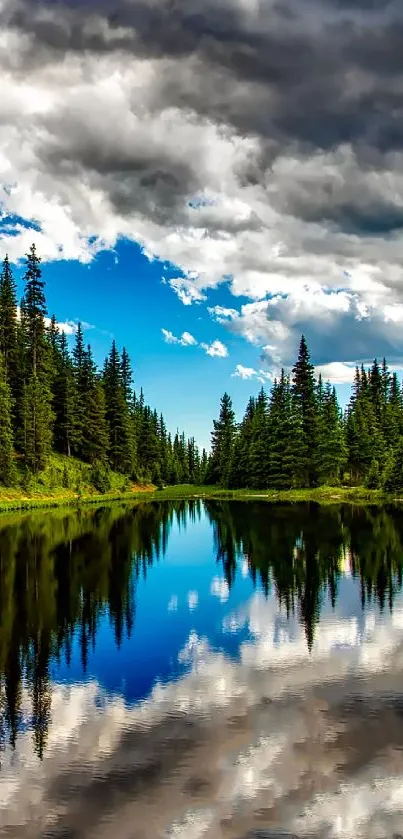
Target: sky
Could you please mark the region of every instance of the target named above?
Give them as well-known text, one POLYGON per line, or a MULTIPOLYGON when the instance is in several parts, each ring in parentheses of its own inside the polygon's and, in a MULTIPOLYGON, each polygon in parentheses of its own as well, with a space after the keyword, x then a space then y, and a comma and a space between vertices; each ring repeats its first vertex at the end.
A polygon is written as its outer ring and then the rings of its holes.
POLYGON ((21 278, 21 260, 34 240, 42 260, 50 310, 70 333, 83 321, 97 361, 102 363, 112 337, 131 354, 137 388, 142 385, 148 402, 163 412, 172 431, 178 426, 206 446, 222 392, 229 391, 239 419, 249 396, 294 362, 301 333, 305 333, 316 368, 337 385, 342 403, 347 398, 355 364, 386 355, 392 369, 403 370, 403 241, 403 61, 401 57, 403 5, 395 0, 164 0, 0 0, 0 259, 7 253, 21 278))

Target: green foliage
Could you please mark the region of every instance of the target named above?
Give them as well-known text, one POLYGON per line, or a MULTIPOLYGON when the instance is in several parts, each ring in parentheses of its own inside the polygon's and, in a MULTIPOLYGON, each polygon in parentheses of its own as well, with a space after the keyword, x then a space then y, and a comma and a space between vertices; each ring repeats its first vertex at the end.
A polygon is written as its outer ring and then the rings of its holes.
POLYGON ((54 417, 51 407, 51 395, 45 378, 32 373, 27 385, 26 396, 26 440, 23 452, 27 465, 35 475, 44 468, 51 452, 52 440, 52 430, 54 417))
POLYGON ((0 482, 5 485, 11 485, 15 479, 13 435, 11 412, 11 399, 10 388, 6 378, 6 373, 2 355, 0 353, 0 482))
POLYGON ((92 466, 91 471, 91 482, 95 489, 100 493, 104 494, 110 491, 111 487, 111 480, 108 468, 106 467, 105 463, 99 461, 95 461, 92 466))
POLYGON ((65 463, 63 467, 63 469, 62 484, 63 488, 68 489, 70 486, 70 477, 69 470, 66 463, 65 463))
POLYGON ((220 405, 220 415, 218 421, 214 420, 213 424, 214 428, 211 436, 212 444, 211 454, 206 477, 207 482, 224 486, 228 486, 230 481, 230 472, 233 456, 233 452, 236 434, 235 414, 234 413, 230 396, 224 392, 220 405))
MULTIPOLYGON (((386 361, 374 361, 369 370, 357 367, 349 407, 343 416, 333 387, 315 378, 307 343, 303 335, 291 379, 283 370, 267 396, 264 390, 249 400, 244 417, 237 424, 229 393, 222 396, 218 420, 214 420, 210 454, 199 450, 193 437, 187 438, 179 429, 171 436, 162 417, 145 402, 143 391, 134 392, 131 361, 125 348, 120 352, 113 341, 101 374, 95 364, 90 346, 85 344, 82 326, 78 324, 73 350, 69 351, 66 335, 58 327, 55 315, 46 327, 46 302, 40 259, 33 244, 27 256, 24 293, 17 318, 16 288, 8 258, 4 260, 0 278, 0 421, 3 431, 0 441, 0 482, 8 485, 18 481, 24 468, 39 481, 54 453, 77 459, 94 469, 95 482, 101 487, 108 485, 104 474, 100 477, 99 468, 121 474, 120 485, 125 487, 128 480, 162 485, 173 484, 210 484, 218 487, 290 490, 340 485, 348 469, 351 483, 373 488, 398 485, 399 453, 403 438, 403 394, 396 374, 390 374, 386 361)), ((76 469, 65 474, 65 489, 77 488, 84 492, 86 481, 92 486, 88 471, 79 476, 76 469)), ((51 483, 57 491, 61 479, 58 474, 51 483)))
POLYGON ((403 441, 400 441, 393 454, 388 470, 385 481, 385 490, 388 492, 394 493, 403 491, 403 441))
MULTIPOLYGON (((47 327, 46 320, 47 309, 40 259, 33 244, 27 256, 24 293, 17 318, 16 287, 8 257, 4 261, 0 279, 0 352, 4 369, 0 398, 0 420, 3 424, 3 464, 0 468, 0 481, 11 483, 18 480, 21 468, 14 475, 10 455, 15 446, 19 464, 40 483, 53 453, 77 458, 94 467, 95 482, 103 487, 107 485, 105 475, 100 479, 98 464, 121 473, 120 485, 124 490, 131 479, 168 482, 173 478, 180 481, 201 480, 201 459, 194 439, 186 440, 185 435, 178 432, 173 443, 163 419, 145 403, 143 392, 138 399, 132 389, 132 370, 129 355, 124 347, 120 356, 114 341, 101 375, 94 362, 90 345, 86 346, 82 326, 78 324, 73 350, 69 352, 66 335, 59 328, 54 314, 47 327), (8 430, 11 417, 11 437, 8 430)), ((77 469, 64 471, 64 489, 75 487, 81 493, 84 479, 77 474, 77 469)), ((45 484, 55 485, 46 472, 45 484)), ((203 476, 206 470, 207 454, 203 463, 203 476)))
POLYGON ((382 484, 382 476, 378 460, 374 459, 371 463, 370 467, 365 480, 365 486, 369 489, 379 489, 382 484))

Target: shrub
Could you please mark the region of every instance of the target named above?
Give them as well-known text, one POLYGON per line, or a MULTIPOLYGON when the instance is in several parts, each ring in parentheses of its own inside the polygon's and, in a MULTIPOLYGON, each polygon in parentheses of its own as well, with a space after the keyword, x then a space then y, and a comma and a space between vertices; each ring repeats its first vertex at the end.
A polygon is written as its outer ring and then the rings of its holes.
POLYGON ((106 465, 98 461, 95 461, 91 469, 91 482, 95 489, 99 492, 103 494, 107 493, 111 488, 111 481, 109 471, 106 465))

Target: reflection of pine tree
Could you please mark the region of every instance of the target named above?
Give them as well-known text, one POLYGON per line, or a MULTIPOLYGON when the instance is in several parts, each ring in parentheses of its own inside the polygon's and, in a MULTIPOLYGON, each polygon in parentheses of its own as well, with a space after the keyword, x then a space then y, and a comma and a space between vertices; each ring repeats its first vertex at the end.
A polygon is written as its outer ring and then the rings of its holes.
POLYGON ((207 501, 206 507, 214 528, 218 561, 222 563, 224 575, 228 583, 232 585, 238 556, 247 555, 250 575, 255 586, 258 578, 266 597, 273 586, 279 603, 288 616, 298 612, 305 631, 308 647, 312 648, 316 628, 319 622, 322 596, 327 590, 333 608, 335 607, 343 557, 348 545, 352 572, 360 580, 363 608, 374 596, 382 609, 388 604, 392 610, 395 592, 402 588, 403 572, 403 525, 397 512, 391 509, 368 510, 345 507, 322 508, 315 505, 294 505, 268 508, 264 503, 257 502, 245 504, 207 501))
POLYGON ((46 745, 51 714, 51 690, 49 674, 50 647, 51 641, 50 636, 46 631, 33 642, 33 652, 31 665, 32 669, 31 679, 32 681, 32 725, 35 749, 39 758, 42 759, 46 745))
MULTIPOLYGON (((3 708, 3 737, 15 746, 21 721, 21 684, 26 680, 32 700, 32 718, 36 751, 40 757, 44 753, 51 712, 50 662, 53 656, 70 662, 73 637, 79 638, 84 668, 88 665, 102 615, 108 614, 118 643, 132 632, 135 616, 136 583, 166 551, 171 525, 176 520, 182 529, 200 510, 200 504, 182 503, 145 503, 133 509, 117 507, 21 519, 17 527, 5 527, 0 532, 0 691, 3 708)), ((362 585, 363 603, 375 598, 383 609, 392 608, 396 592, 402 588, 403 524, 399 513, 390 508, 329 508, 305 505, 270 507, 259 502, 247 503, 208 501, 206 508, 214 528, 217 558, 229 587, 233 586, 238 562, 247 555, 252 580, 259 583, 267 596, 271 590, 289 615, 298 613, 305 630, 308 646, 312 646, 320 612, 322 593, 328 591, 334 606, 341 566, 347 545, 352 573, 362 585)))

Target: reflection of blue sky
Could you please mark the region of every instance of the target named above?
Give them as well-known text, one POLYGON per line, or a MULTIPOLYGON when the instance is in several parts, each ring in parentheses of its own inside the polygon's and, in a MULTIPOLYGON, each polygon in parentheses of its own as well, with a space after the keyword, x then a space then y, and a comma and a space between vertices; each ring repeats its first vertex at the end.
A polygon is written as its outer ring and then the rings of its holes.
MULTIPOLYGON (((359 582, 347 574, 339 580, 336 609, 325 594, 311 654, 297 613, 287 618, 273 593, 266 599, 258 586, 255 593, 244 561, 240 557, 233 590, 227 589, 220 565, 216 563, 212 528, 205 517, 184 529, 173 527, 166 556, 147 569, 147 579, 139 581, 136 594, 137 609, 132 637, 117 650, 112 626, 105 614, 97 634, 95 651, 90 651, 85 678, 81 669, 78 636, 74 644, 71 668, 54 666, 51 719, 44 761, 40 765, 28 725, 19 737, 17 751, 7 750, 2 761, 0 796, 0 835, 5 825, 17 825, 20 839, 30 839, 55 809, 54 789, 61 789, 60 822, 52 836, 60 836, 79 806, 92 810, 92 832, 76 834, 100 838, 133 836, 133 823, 145 839, 163 836, 183 839, 219 837, 222 820, 232 818, 256 826, 255 816, 273 802, 286 835, 320 839, 379 839, 395 834, 403 820, 403 760, 389 735, 388 753, 365 759, 362 767, 346 777, 340 775, 340 767, 355 747, 353 739, 342 752, 332 746, 332 737, 350 725, 343 703, 351 699, 351 685, 364 702, 384 696, 395 678, 398 693, 403 665, 403 596, 396 596, 393 614, 372 604, 362 612, 359 582), (109 816, 105 818, 93 793, 95 778, 123 778, 126 794, 117 806, 112 792, 109 816), (186 791, 189 778, 202 778, 205 772, 207 785, 198 806, 194 795, 186 791), (167 752, 167 737, 179 759, 166 769, 162 758, 167 752), (144 766, 145 778, 140 795, 134 779, 144 766), (239 718, 241 724, 237 736, 231 723, 239 718), (152 766, 163 767, 156 777, 149 771, 152 766), (193 609, 189 608, 189 593, 193 593, 193 609)), ((27 720, 31 712, 31 697, 24 690, 23 705, 27 720)), ((241 823, 234 836, 247 835, 241 823)), ((107 784, 100 793, 108 798, 107 784)), ((384 737, 383 719, 378 720, 384 737)))
MULTIPOLYGON (((166 555, 147 569, 147 577, 138 581, 135 594, 136 606, 134 627, 130 639, 124 637, 120 650, 116 646, 114 632, 106 613, 98 628, 95 651, 89 649, 87 673, 82 672, 78 631, 75 636, 70 667, 53 665, 53 680, 73 683, 88 679, 95 680, 108 692, 120 693, 130 705, 148 696, 156 682, 166 683, 187 673, 193 662, 177 658, 191 635, 206 639, 211 651, 222 651, 229 659, 240 660, 244 650, 251 652, 254 642, 264 650, 264 660, 268 662, 284 655, 308 656, 304 632, 297 613, 288 617, 278 607, 275 594, 271 593, 266 604, 258 585, 255 596, 252 581, 239 560, 234 586, 228 593, 221 565, 217 565, 212 526, 204 513, 201 519, 180 528, 174 523, 169 537, 166 555)), ((336 606, 333 611, 328 594, 323 594, 319 627, 316 628, 313 656, 348 647, 353 649, 362 643, 368 633, 369 617, 379 625, 390 623, 388 607, 382 616, 378 606, 371 603, 364 614, 361 605, 360 582, 347 574, 339 580, 336 606)), ((396 599, 396 607, 403 603, 400 594, 396 599)))
MULTIPOLYGON (((254 588, 250 578, 244 578, 239 567, 234 585, 226 601, 220 595, 225 584, 221 567, 216 561, 212 527, 205 515, 200 521, 189 522, 186 530, 174 523, 170 534, 166 555, 147 569, 147 578, 138 580, 135 598, 136 602, 135 623, 130 639, 125 637, 118 651, 116 647, 114 632, 106 613, 97 630, 95 651, 89 650, 86 678, 96 679, 107 691, 122 693, 128 703, 140 700, 149 694, 155 681, 165 682, 184 673, 191 665, 178 661, 178 655, 192 631, 208 639, 212 649, 221 649, 231 657, 237 656, 240 644, 248 635, 247 627, 243 628, 235 635, 223 632, 222 624, 225 616, 250 598, 254 588), (213 581, 220 581, 220 590, 212 595, 213 581)), ((75 635, 70 668, 64 663, 59 667, 53 666, 52 677, 58 681, 77 682, 84 678, 81 666, 78 630, 75 635)))

